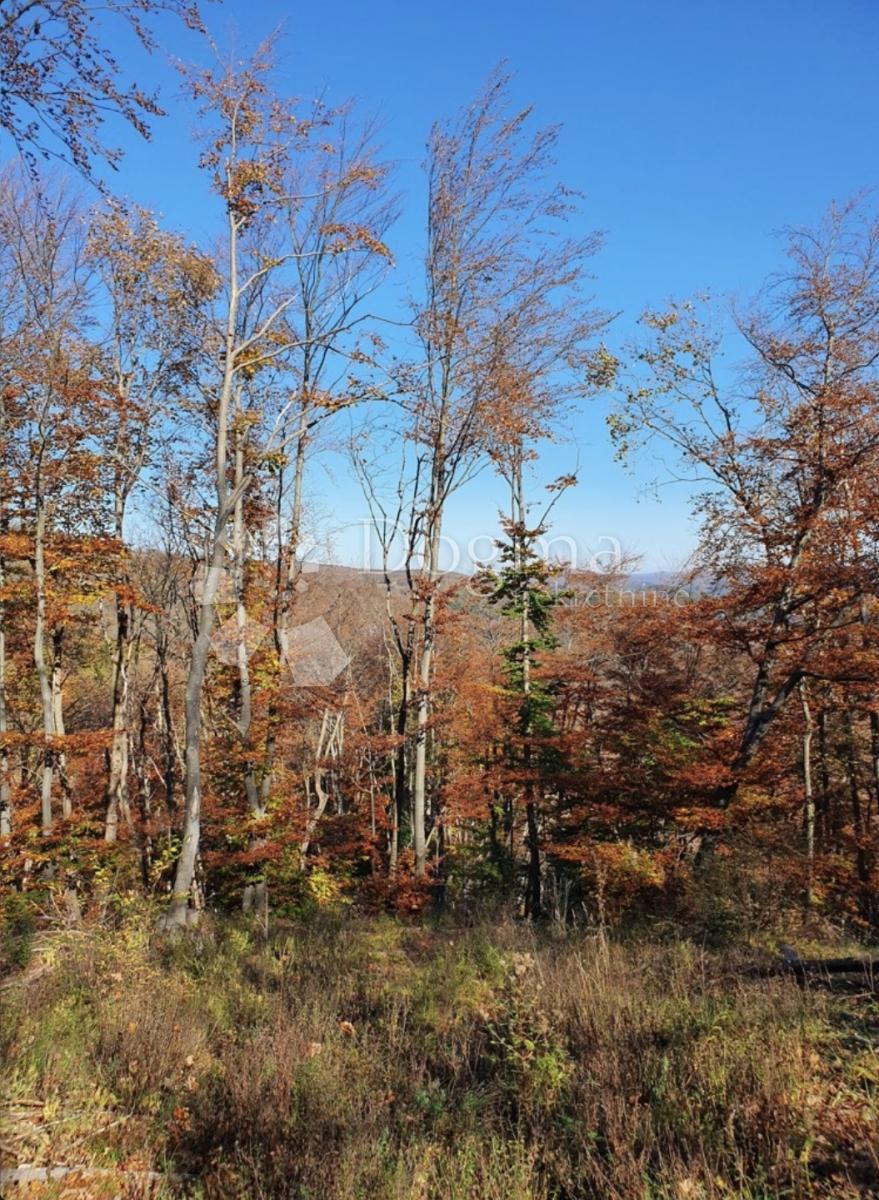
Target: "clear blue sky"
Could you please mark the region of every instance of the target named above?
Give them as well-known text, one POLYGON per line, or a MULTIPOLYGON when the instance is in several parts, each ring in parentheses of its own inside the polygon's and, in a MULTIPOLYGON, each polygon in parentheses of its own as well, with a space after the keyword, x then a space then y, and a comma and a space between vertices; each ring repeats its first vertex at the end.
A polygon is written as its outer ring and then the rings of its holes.
MULTIPOLYGON (((588 227, 606 230, 607 246, 596 262, 596 297, 603 308, 622 311, 610 341, 625 342, 642 307, 704 289, 746 297, 779 262, 780 247, 771 235, 785 225, 814 223, 831 199, 844 199, 879 182, 876 146, 879 127, 879 2, 875 0, 604 0, 547 0, 542 6, 520 0, 445 0, 435 5, 412 0, 333 0, 329 3, 277 5, 264 0, 230 0, 205 6, 207 20, 219 45, 248 49, 279 24, 284 28, 280 85, 305 99, 321 91, 332 101, 351 97, 380 120, 386 157, 396 162, 407 213, 391 237, 401 282, 418 272, 424 206, 421 165, 429 124, 468 100, 497 60, 508 59, 517 102, 534 104, 538 122, 563 124, 558 176, 587 194, 588 227)), ((582 409, 572 430, 577 444, 553 448, 546 466, 547 479, 579 462, 581 484, 557 510, 556 530, 588 545, 609 534, 644 554, 644 567, 657 568, 679 561, 693 541, 685 495, 667 486, 660 501, 639 493, 657 465, 643 460, 634 476, 612 461, 601 401, 582 409)), ((217 214, 194 167, 190 111, 175 101, 176 79, 158 55, 136 77, 153 76, 171 113, 147 147, 125 136, 124 190, 192 234, 213 239, 217 214)), ((330 455, 313 471, 311 483, 330 524, 343 525, 363 515, 363 503, 339 460, 330 455)), ((494 531, 498 492, 486 476, 452 504, 448 532, 462 538, 494 531)), ((188 59, 204 52, 168 22, 169 51, 188 59)), ((339 534, 340 554, 351 557, 352 535, 339 534)))

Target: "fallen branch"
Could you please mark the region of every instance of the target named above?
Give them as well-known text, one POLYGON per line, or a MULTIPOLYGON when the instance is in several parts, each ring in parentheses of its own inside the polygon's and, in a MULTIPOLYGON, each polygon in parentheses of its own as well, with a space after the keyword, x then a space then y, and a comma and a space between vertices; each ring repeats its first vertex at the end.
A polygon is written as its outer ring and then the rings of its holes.
POLYGON ((797 973, 824 973, 833 974, 850 973, 879 974, 879 959, 861 959, 853 957, 845 957, 836 959, 800 960, 783 964, 784 969, 793 971, 797 973))
POLYGON ((803 959, 791 946, 782 946, 782 961, 755 969, 753 973, 763 976, 774 976, 792 974, 801 979, 809 975, 834 974, 861 974, 879 979, 879 959, 864 959, 850 956, 837 958, 819 959, 803 959))

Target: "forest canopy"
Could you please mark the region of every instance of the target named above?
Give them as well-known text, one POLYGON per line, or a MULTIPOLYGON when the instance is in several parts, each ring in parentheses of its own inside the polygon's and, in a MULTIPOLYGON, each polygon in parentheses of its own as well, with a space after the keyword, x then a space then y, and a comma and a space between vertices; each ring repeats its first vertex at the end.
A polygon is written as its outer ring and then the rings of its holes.
MULTIPOLYGON (((245 61, 220 56, 182 73, 213 207, 211 241, 193 242, 140 204, 40 173, 45 136, 87 178, 98 160, 120 162, 103 139, 102 112, 111 110, 142 132, 159 103, 130 89, 80 4, 12 8, 4 15, 2 125, 22 156, 0 179, 3 386, 0 398, 0 808, 4 890, 86 894, 108 877, 161 903, 163 927, 194 924, 205 907, 266 914, 324 902, 408 912, 498 904, 519 916, 614 921, 645 910, 686 918, 702 903, 706 871, 738 880, 754 910, 788 903, 870 928, 876 918, 879 739, 876 640, 878 223, 868 200, 832 207, 813 229, 793 229, 764 293, 731 310, 699 297, 645 312, 624 355, 608 348, 613 315, 601 309, 600 247, 581 196, 555 176, 559 132, 512 103, 507 71, 495 70, 473 101, 429 131, 420 277, 412 277, 406 318, 382 310, 404 200, 372 124, 351 104, 303 103, 279 89, 274 38, 245 61), (623 461, 647 448, 692 487, 699 543, 686 572, 646 585, 622 556, 588 566, 545 553, 555 505, 577 476, 547 477, 541 451, 595 395, 611 399, 610 434, 623 461), (313 561, 309 465, 330 440, 348 456, 380 554, 367 571, 313 561), (491 560, 468 575, 443 569, 448 505, 486 470, 506 489, 491 560), (724 362, 730 331, 743 353, 724 362)), ((198 30, 194 8, 149 4, 115 9, 149 50, 151 21, 168 9, 198 30)))

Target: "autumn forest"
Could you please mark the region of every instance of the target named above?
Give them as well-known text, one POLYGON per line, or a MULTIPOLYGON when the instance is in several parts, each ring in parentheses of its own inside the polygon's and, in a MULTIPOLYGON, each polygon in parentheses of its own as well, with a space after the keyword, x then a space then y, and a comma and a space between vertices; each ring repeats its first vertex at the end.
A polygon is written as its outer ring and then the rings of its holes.
POLYGON ((122 0, 112 8, 143 57, 160 52, 155 21, 182 22, 203 47, 200 64, 179 66, 196 164, 210 187, 212 236, 200 243, 130 196, 107 121, 144 136, 164 118, 158 101, 126 79, 81 0, 39 0, 0 13, 0 121, 6 164, 0 175, 0 953, 3 1057, 11 1078, 0 1182, 41 1195, 504 1197, 841 1197, 879 1194, 876 1008, 870 949, 879 918, 879 211, 869 194, 838 200, 777 239, 775 268, 754 295, 732 302, 702 293, 644 309, 623 349, 602 292, 602 234, 557 165, 564 131, 517 103, 505 64, 424 133, 423 201, 404 193, 367 110, 288 94, 278 35, 245 57, 220 50, 187 0, 122 0), (555 552, 561 502, 593 485, 578 473, 571 420, 599 403, 621 469, 649 460, 688 495, 696 548, 678 570, 647 573, 621 548, 589 559, 555 552), (370 562, 345 561, 321 549, 315 463, 330 445, 358 488, 370 562), (504 505, 481 514, 489 553, 448 566, 449 510, 490 477, 504 505), (397 252, 400 219, 419 228, 419 261, 397 252), (558 476, 546 447, 568 444, 572 468, 558 476))

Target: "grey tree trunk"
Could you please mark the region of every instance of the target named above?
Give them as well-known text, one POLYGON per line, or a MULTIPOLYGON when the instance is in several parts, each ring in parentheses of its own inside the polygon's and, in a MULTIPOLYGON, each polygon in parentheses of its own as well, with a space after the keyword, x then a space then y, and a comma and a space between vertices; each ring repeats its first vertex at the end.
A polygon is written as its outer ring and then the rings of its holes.
POLYGON ((864 890, 863 900, 868 903, 867 891, 871 873, 868 846, 868 830, 861 795, 854 721, 851 709, 847 707, 844 711, 843 723, 848 781, 855 841, 855 859, 858 879, 864 890))
POLYGON ((395 730, 398 740, 393 761, 393 798, 391 804, 391 826, 389 844, 389 870, 392 875, 397 869, 400 846, 400 835, 402 823, 407 806, 409 757, 407 747, 407 733, 411 703, 411 635, 409 644, 401 657, 401 681, 400 698, 396 707, 395 730))
MULTIPOLYGON (((7 656, 6 645, 6 615, 5 602, 0 598, 0 837, 10 836, 12 829, 12 794, 9 753, 5 740, 8 729, 8 717, 6 693, 7 656)), ((5 557, 0 550, 0 592, 5 587, 5 557)), ((0 534, 4 533, 4 524, 0 516, 0 534)))
POLYGON ((819 817, 822 839, 825 845, 833 845, 834 825, 832 807, 827 739, 827 710, 823 708, 819 711, 817 724, 818 732, 819 781, 820 786, 818 817, 819 817))
POLYGON ((63 740, 66 736, 63 705, 62 675, 64 626, 56 626, 52 632, 52 657, 51 686, 54 726, 56 739, 61 742, 56 752, 56 766, 61 792, 63 818, 68 821, 72 815, 72 791, 68 775, 66 754, 63 748, 63 740))
MULTIPOLYGON (((525 915, 537 920, 542 914, 542 870, 541 866, 539 817, 535 794, 534 782, 531 776, 533 765, 532 732, 529 705, 532 690, 531 675, 531 626, 528 591, 526 585, 523 590, 523 599, 519 633, 522 646, 522 687, 523 707, 522 732, 523 744, 522 751, 525 776, 525 799, 528 859, 527 881, 525 899, 525 915)), ((515 545, 515 567, 521 572, 524 568, 524 532, 527 526, 527 511, 524 495, 524 482, 521 456, 517 454, 512 479, 512 505, 514 525, 519 532, 514 533, 515 545)))
MULTIPOLYGON (((12 794, 9 755, 5 740, 8 729, 8 718, 6 696, 6 647, 5 624, 5 605, 0 601, 0 837, 9 836, 12 831, 12 794)), ((0 590, 5 583, 4 559, 0 553, 0 590)))
POLYGON ((418 667, 418 686, 416 712, 415 754, 413 788, 413 845, 416 876, 422 876, 426 873, 427 853, 427 732, 430 715, 430 693, 435 630, 435 612, 433 595, 429 595, 424 601, 422 621, 422 635, 418 667))
POLYGON ((191 656, 185 691, 185 795, 183 835, 180 854, 176 867, 171 903, 160 924, 164 928, 184 927, 198 922, 194 888, 200 841, 202 789, 201 774, 201 702, 215 617, 217 595, 224 566, 225 546, 224 535, 226 523, 223 506, 218 513, 213 535, 213 546, 200 603, 197 633, 191 656))
MULTIPOLYGON (((228 523, 234 512, 236 496, 230 500, 227 477, 229 461, 229 428, 236 376, 237 335, 240 298, 238 251, 239 220, 230 204, 227 213, 229 241, 228 250, 228 288, 223 355, 223 374, 217 402, 214 453, 215 518, 205 562, 206 572, 199 604, 196 636, 191 653, 185 691, 184 709, 185 723, 185 772, 183 837, 175 874, 171 902, 159 926, 170 929, 196 924, 198 919, 198 898, 195 888, 200 841, 202 795, 201 750, 202 697, 216 614, 216 601, 226 561, 228 523)), ((231 165, 227 164, 227 192, 232 195, 231 165)))
POLYGON ((167 631, 163 626, 157 630, 156 643, 156 654, 159 677, 158 684, 159 690, 158 717, 162 749, 162 763, 166 810, 170 815, 176 807, 177 757, 174 735, 169 658, 169 640, 167 631))
POLYGON ((804 795, 804 822, 806 838, 807 869, 808 875, 806 893, 806 904, 811 907, 814 902, 815 815, 815 805, 813 787, 811 752, 814 728, 806 681, 801 681, 799 689, 804 725, 802 744, 804 795))
MULTIPOLYGON (((289 657, 289 634, 298 569, 297 563, 301 534, 303 485, 307 443, 307 407, 304 397, 298 414, 298 429, 295 442, 292 506, 286 532, 282 509, 284 495, 283 474, 279 474, 276 517, 277 550, 275 568, 274 636, 279 684, 289 657)), ((266 811, 273 784, 277 741, 274 728, 278 713, 277 705, 273 702, 269 708, 268 732, 266 745, 263 777, 259 801, 262 810, 266 811)))
MULTIPOLYGON (((112 690, 112 713, 111 718, 112 738, 108 756, 108 774, 105 799, 105 842, 116 843, 120 818, 130 823, 129 781, 129 673, 132 643, 132 607, 129 601, 117 591, 115 602, 115 639, 112 690)), ((115 501, 115 534, 118 544, 122 545, 124 533, 124 515, 125 499, 121 488, 117 486, 115 501)), ((124 588, 128 583, 127 572, 123 572, 121 583, 124 588)))
POLYGON ((323 712, 317 747, 315 753, 315 764, 312 776, 316 797, 316 804, 309 814, 303 838, 300 844, 300 864, 302 871, 306 869, 309 848, 315 832, 326 810, 330 795, 329 777, 330 771, 326 764, 326 759, 339 759, 342 751, 344 727, 344 713, 340 711, 332 714, 328 708, 323 712))
MULTIPOLYGON (((244 447, 242 430, 237 426, 235 436, 234 465, 234 485, 236 497, 233 522, 234 586, 236 606, 236 622, 237 640, 236 653, 238 676, 238 732, 245 750, 244 771, 245 793, 251 815, 262 816, 261 800, 257 786, 255 767, 249 745, 252 721, 252 689, 248 659, 246 589, 246 532, 244 526, 243 486, 244 482, 244 447)), ((238 404, 237 415, 242 415, 238 404)))
MULTIPOLYGON (((0 837, 10 836, 12 829, 12 790, 10 774, 11 767, 8 749, 5 740, 8 729, 8 716, 6 686, 7 670, 6 625, 6 606, 1 594, 6 582, 6 563, 5 554, 0 547, 0 837)), ((0 392, 0 450, 3 445, 6 435, 6 412, 4 396, 0 392)), ((5 495, 0 494, 0 537, 7 533, 5 495)))
POLYGON ((415 750, 413 789, 413 845, 416 876, 425 875, 427 859, 427 737, 431 706, 431 684, 436 635, 436 603, 435 588, 438 578, 445 485, 443 462, 445 439, 445 421, 443 417, 435 445, 427 519, 424 542, 425 559, 422 572, 426 587, 426 594, 422 604, 421 637, 418 661, 415 750))
MULTIPOLYGON (((244 437, 239 422, 236 427, 234 457, 234 484, 236 496, 233 521, 234 584, 236 607, 238 694, 237 730, 245 751, 244 766, 244 783, 246 799, 251 816, 259 818, 265 814, 264 798, 257 784, 255 766, 250 744, 252 720, 252 692, 246 636, 247 624, 246 591, 246 531, 244 525, 243 485, 244 481, 244 437)), ((241 908, 245 913, 256 912, 268 917, 268 894, 265 875, 244 885, 241 908)), ((251 848, 258 848, 263 839, 256 838, 251 840, 251 848)), ((241 416, 240 397, 238 393, 236 404, 236 416, 241 416)))
MULTIPOLYGON (((153 859, 153 835, 152 828, 153 802, 153 783, 148 766, 150 761, 147 738, 150 726, 149 705, 149 694, 152 689, 152 685, 138 696, 138 720, 136 730, 132 730, 132 742, 130 754, 136 786, 142 835, 141 848, 141 872, 143 887, 148 888, 150 884, 153 859)), ((138 643, 138 651, 135 655, 135 671, 139 650, 138 643)), ((157 673, 156 665, 153 671, 157 673)))
POLYGON ((128 823, 130 819, 129 788, 129 745, 128 722, 129 700, 129 670, 131 650, 131 609, 127 602, 117 595, 116 604, 116 632, 113 671, 112 704, 112 741, 109 749, 108 778, 105 801, 106 814, 105 825, 105 842, 116 843, 120 817, 128 823))
POLYGON ((52 798, 54 771, 54 748, 55 726, 51 673, 46 654, 46 580, 45 543, 47 516, 45 504, 38 495, 35 535, 34 564, 36 592, 36 616, 33 647, 34 662, 38 679, 42 711, 44 745, 41 777, 41 827, 43 835, 51 833, 53 824, 52 798))

